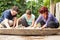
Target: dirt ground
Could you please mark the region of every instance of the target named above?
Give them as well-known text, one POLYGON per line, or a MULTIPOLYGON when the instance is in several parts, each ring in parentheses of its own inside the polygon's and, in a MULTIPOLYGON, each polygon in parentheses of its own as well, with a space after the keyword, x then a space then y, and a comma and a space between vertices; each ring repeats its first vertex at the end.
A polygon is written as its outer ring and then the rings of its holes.
POLYGON ((26 36, 14 35, 0 35, 0 40, 60 40, 60 32, 59 35, 55 35, 43 36, 26 36))
POLYGON ((0 35, 0 40, 60 40, 60 35, 56 35, 44 36, 23 36, 11 35, 0 35))

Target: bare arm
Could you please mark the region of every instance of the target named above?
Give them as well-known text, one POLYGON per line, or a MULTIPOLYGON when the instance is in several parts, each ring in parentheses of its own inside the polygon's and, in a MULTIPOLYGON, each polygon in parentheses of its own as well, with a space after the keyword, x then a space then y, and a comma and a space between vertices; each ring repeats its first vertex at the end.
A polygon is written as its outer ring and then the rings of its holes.
POLYGON ((17 19, 16 27, 17 29, 18 25, 20 18, 17 19))
POLYGON ((23 14, 21 17, 17 19, 16 27, 17 29, 19 21, 21 21, 21 20, 24 16, 23 14))
POLYGON ((34 26, 35 29, 37 27, 37 23, 35 23, 34 26))
POLYGON ((16 29, 18 26, 20 20, 21 22, 22 17, 20 17, 19 19, 18 17, 16 24, 16 29))
POLYGON ((47 25, 43 25, 40 29, 44 29, 46 26, 47 25))
POLYGON ((16 26, 17 18, 18 17, 14 17, 13 21, 14 19, 13 23, 13 27, 14 27, 16 26))
POLYGON ((33 27, 35 22, 35 18, 34 20, 33 18, 31 27, 33 27))

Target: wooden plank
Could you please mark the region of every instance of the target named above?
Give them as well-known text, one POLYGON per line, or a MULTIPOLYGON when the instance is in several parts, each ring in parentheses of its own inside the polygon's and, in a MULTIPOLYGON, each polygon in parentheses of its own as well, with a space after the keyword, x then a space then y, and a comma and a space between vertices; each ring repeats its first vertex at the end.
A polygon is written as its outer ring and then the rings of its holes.
POLYGON ((25 29, 27 28, 23 29, 20 29, 16 28, 18 29, 13 28, 13 29, 2 28, 1 30, 0 28, 0 34, 8 34, 21 35, 46 35, 57 34, 59 31, 60 33, 60 29, 47 29, 49 28, 45 29, 40 30, 39 28, 35 29, 25 29))

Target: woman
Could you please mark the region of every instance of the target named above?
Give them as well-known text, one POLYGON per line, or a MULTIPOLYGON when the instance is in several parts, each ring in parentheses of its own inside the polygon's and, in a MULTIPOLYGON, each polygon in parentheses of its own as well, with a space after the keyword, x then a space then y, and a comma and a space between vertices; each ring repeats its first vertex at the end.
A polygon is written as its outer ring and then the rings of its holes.
POLYGON ((34 24, 35 20, 35 17, 32 13, 31 15, 31 10, 26 10, 26 13, 24 14, 18 19, 16 27, 18 27, 18 24, 21 24, 26 27, 31 26, 31 28, 34 24))
POLYGON ((37 24, 40 23, 41 27, 41 29, 46 28, 58 28, 59 27, 59 23, 57 19, 49 12, 47 7, 43 6, 39 9, 39 11, 40 15, 36 21, 34 25, 35 28, 37 24))

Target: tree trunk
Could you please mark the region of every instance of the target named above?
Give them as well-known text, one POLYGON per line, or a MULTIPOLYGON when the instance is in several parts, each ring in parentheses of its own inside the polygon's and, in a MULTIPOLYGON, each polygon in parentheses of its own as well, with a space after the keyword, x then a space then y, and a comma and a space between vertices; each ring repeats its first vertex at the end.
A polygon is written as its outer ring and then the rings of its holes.
POLYGON ((54 16, 55 14, 54 13, 55 7, 55 3, 51 0, 50 1, 50 11, 54 16))

